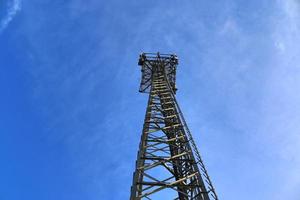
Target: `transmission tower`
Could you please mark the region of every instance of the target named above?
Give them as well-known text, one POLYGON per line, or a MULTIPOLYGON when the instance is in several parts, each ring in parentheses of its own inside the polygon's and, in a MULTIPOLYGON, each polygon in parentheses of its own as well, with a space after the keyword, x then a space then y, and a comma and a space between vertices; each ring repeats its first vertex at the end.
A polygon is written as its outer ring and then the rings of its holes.
POLYGON ((176 89, 175 83, 176 77, 176 70, 178 63, 177 55, 171 54, 164 54, 144 53, 140 55, 138 64, 141 66, 142 78, 139 91, 143 93, 149 93, 149 97, 139 149, 136 163, 136 167, 133 178, 130 200, 142 200, 163 199, 167 200, 171 199, 178 200, 218 200, 217 196, 197 148, 179 107, 175 97, 176 89))

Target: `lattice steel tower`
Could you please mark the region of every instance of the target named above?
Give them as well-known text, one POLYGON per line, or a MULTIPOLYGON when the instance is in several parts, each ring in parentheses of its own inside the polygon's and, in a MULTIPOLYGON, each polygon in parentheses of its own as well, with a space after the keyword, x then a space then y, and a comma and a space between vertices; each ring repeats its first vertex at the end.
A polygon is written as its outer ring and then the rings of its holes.
POLYGON ((175 83, 178 60, 176 55, 164 54, 143 53, 140 56, 138 64, 141 66, 142 78, 139 92, 149 93, 149 99, 137 158, 136 167, 134 174, 130 200, 170 199, 179 200, 218 200, 218 198, 196 146, 175 98, 176 88, 175 83))

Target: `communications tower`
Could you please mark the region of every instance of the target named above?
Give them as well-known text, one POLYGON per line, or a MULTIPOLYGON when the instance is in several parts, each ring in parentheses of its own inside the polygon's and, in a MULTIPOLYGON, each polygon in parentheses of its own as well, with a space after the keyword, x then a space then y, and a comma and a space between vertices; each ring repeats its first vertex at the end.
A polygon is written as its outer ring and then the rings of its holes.
POLYGON ((178 63, 178 59, 176 55, 172 54, 164 54, 144 53, 140 55, 138 64, 141 66, 142 76, 139 92, 144 93, 149 93, 149 97, 136 164, 136 168, 133 177, 130 200, 156 200, 160 199, 165 200, 218 200, 217 196, 209 176, 189 130, 176 100, 175 95, 177 89, 175 84, 176 76, 176 70, 178 63))

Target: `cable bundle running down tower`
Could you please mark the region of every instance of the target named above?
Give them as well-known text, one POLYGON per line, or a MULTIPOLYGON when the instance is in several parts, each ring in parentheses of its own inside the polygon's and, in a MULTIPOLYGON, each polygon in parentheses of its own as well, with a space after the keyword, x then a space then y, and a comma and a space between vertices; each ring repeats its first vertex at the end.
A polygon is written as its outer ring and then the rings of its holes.
POLYGON ((174 199, 175 200, 218 200, 218 198, 199 153, 176 100, 175 95, 177 89, 175 84, 176 78, 176 70, 178 63, 177 55, 171 54, 162 54, 144 53, 140 55, 138 64, 141 66, 142 78, 139 92, 149 93, 149 98, 136 164, 131 191, 130 200, 174 199))

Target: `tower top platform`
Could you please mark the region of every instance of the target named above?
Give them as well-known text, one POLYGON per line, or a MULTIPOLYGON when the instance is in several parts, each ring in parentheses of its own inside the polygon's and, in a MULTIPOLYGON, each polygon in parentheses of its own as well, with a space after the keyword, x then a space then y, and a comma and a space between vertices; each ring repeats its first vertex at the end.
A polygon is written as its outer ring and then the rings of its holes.
POLYGON ((153 77, 154 75, 158 75, 159 74, 165 76, 165 77, 169 83, 169 84, 175 94, 177 90, 175 85, 176 79, 176 71, 178 63, 178 57, 174 54, 162 54, 158 52, 159 53, 142 53, 139 58, 138 65, 140 65, 142 74, 141 82, 139 91, 143 93, 150 93, 153 77))

